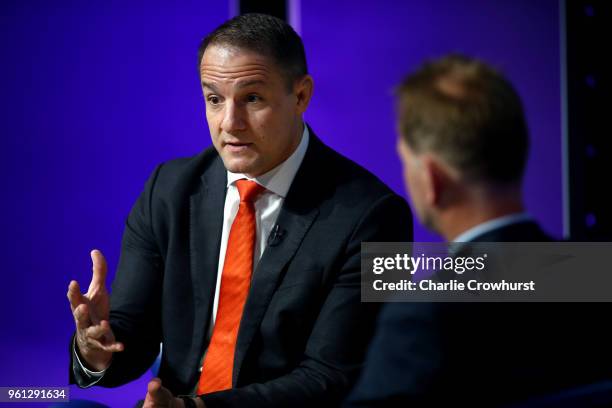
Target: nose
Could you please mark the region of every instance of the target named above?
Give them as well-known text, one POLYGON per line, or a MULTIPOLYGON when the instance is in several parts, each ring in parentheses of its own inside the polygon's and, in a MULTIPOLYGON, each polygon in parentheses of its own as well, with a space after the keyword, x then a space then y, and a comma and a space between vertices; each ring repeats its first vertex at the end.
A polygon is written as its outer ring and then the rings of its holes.
POLYGON ((244 130, 246 127, 246 122, 244 108, 239 105, 233 101, 226 101, 223 119, 221 123, 221 130, 226 133, 230 133, 237 131, 244 130))

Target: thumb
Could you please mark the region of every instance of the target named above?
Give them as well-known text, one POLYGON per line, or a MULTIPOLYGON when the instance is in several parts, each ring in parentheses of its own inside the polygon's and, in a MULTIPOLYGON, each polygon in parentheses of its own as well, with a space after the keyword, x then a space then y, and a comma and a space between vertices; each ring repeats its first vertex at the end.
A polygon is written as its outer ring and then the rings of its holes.
POLYGON ((159 396, 158 395, 162 387, 162 383, 160 379, 156 377, 151 380, 148 384, 147 389, 147 394, 145 400, 145 402, 157 402, 159 396))
POLYGON ((90 254, 92 262, 93 277, 91 283, 90 288, 96 287, 103 288, 105 287, 105 283, 107 271, 107 266, 106 261, 102 253, 98 249, 93 249, 90 254))

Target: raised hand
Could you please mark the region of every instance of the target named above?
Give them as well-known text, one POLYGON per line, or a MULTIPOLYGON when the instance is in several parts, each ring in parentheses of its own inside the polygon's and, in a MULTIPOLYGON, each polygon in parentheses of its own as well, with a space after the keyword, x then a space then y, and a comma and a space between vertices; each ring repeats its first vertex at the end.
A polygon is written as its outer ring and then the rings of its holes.
POLYGON ((67 295, 76 325, 76 342, 79 353, 88 369, 95 371, 102 371, 109 366, 113 353, 123 351, 124 347, 122 343, 116 342, 109 321, 110 298, 105 283, 107 271, 106 260, 100 251, 92 250, 91 255, 93 267, 93 276, 86 295, 81 294, 79 284, 75 281, 70 282, 67 295))

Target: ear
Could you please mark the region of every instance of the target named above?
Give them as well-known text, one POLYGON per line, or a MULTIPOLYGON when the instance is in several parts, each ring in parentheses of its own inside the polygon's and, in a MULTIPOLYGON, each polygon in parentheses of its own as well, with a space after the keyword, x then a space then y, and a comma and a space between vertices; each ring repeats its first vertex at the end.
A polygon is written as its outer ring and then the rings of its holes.
POLYGON ((431 208, 440 208, 444 203, 444 198, 452 189, 452 176, 450 173, 448 168, 441 163, 439 159, 432 155, 428 154, 422 158, 422 164, 424 167, 423 175, 424 179, 424 194, 427 205, 431 208))
POLYGON ((313 78, 308 74, 303 77, 295 82, 294 87, 294 94, 296 95, 297 101, 296 107, 299 114, 303 114, 306 110, 312 97, 314 84, 313 78))

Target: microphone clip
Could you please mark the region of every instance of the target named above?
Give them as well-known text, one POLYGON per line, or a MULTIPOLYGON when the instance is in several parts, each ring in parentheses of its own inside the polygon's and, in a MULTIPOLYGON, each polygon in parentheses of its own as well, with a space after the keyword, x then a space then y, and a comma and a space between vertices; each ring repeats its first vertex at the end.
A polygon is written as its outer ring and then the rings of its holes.
POLYGON ((285 229, 281 229, 279 225, 277 223, 273 228, 268 238, 267 242, 268 246, 273 247, 279 245, 286 233, 285 229))

